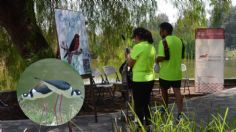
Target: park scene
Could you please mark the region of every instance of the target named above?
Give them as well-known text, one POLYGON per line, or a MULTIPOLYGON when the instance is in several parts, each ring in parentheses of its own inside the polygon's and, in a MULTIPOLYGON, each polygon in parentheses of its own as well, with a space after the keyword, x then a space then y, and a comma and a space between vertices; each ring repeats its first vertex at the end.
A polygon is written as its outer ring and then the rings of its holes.
POLYGON ((236 132, 236 15, 236 0, 231 0, 110 0, 49 0, 45 1, 31 0, 0 0, 0 132, 125 132, 236 132))

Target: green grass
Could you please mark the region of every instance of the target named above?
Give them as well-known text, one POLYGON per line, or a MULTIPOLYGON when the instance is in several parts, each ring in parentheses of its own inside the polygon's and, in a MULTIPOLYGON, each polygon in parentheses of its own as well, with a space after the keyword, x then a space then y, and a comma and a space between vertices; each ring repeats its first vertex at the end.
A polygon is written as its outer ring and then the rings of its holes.
MULTIPOLYGON (((227 108, 224 114, 224 115, 217 114, 215 115, 211 115, 212 119, 208 122, 203 124, 202 122, 197 122, 196 120, 188 118, 188 117, 184 115, 183 119, 179 121, 176 120, 174 115, 173 114, 173 106, 170 111, 169 113, 167 109, 165 114, 161 114, 157 109, 153 112, 152 110, 151 115, 151 127, 149 126, 145 126, 140 123, 140 121, 137 122, 139 123, 133 123, 135 122, 129 120, 127 123, 120 127, 117 122, 113 123, 113 130, 116 132, 120 132, 125 129, 128 132, 135 132, 133 131, 142 132, 146 132, 148 129, 154 132, 194 132, 198 131, 205 132, 226 132, 224 131, 231 132, 236 132, 235 124, 232 124, 232 126, 228 125, 230 123, 226 121, 228 114, 229 109, 227 108)), ((130 107, 130 109, 133 115, 138 119, 132 107, 130 107)), ((154 107, 157 108, 159 107, 154 107)))
MULTIPOLYGON (((236 78, 236 59, 233 59, 229 60, 225 60, 224 65, 224 78, 236 78)), ((183 63, 186 64, 188 72, 190 78, 194 78, 195 72, 195 60, 184 60, 183 63)))
MULTIPOLYGON (((32 101, 28 100, 20 103, 21 108, 24 112, 27 117, 28 117, 33 121, 39 124, 49 126, 60 125, 65 123, 69 121, 78 113, 83 102, 76 99, 69 99, 64 97, 62 100, 61 112, 61 117, 58 111, 57 114, 58 119, 57 120, 55 114, 54 110, 54 106, 56 102, 57 94, 53 94, 48 97, 47 98, 34 100, 32 101), (44 105, 48 107, 48 111, 44 110, 44 105), (62 119, 63 120, 60 120, 60 116, 62 119)), ((57 111, 58 109, 59 104, 58 102, 57 111)))
POLYGON ((232 58, 230 59, 235 59, 236 57, 236 51, 234 50, 232 51, 225 51, 225 57, 232 58))

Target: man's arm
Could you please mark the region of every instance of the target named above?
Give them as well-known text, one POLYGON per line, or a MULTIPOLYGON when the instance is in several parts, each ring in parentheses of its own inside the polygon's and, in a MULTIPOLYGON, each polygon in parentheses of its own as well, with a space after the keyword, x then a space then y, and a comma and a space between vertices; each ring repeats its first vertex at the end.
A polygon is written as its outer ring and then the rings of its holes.
POLYGON ((156 63, 158 64, 163 61, 165 60, 165 54, 164 47, 162 41, 160 41, 158 47, 158 52, 157 56, 158 56, 156 59, 156 63))

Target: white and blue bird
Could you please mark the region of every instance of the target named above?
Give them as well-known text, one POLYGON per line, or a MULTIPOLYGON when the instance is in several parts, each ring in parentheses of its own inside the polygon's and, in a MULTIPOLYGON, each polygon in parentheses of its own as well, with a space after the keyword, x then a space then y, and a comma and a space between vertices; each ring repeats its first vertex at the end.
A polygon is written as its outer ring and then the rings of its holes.
MULTIPOLYGON (((59 107, 58 109, 61 119, 62 122, 61 109, 62 103, 62 99, 63 97, 77 99, 82 99, 83 101, 83 96, 81 95, 81 91, 78 89, 73 89, 71 85, 67 82, 62 80, 43 80, 37 77, 34 78, 41 81, 40 82, 44 84, 53 92, 57 94, 58 94, 55 105, 54 106, 54 111, 56 115, 56 119, 57 117, 57 109, 58 99, 60 95, 59 107)), ((56 120, 58 121, 57 118, 56 120)))
POLYGON ((51 90, 47 87, 48 86, 42 83, 38 83, 35 87, 31 89, 26 93, 24 93, 21 95, 20 96, 18 99, 19 103, 23 102, 21 101, 30 100, 35 100, 41 98, 45 98, 49 96, 53 93, 52 90, 51 90))
POLYGON ((45 84, 49 89, 55 93, 57 93, 57 94, 65 96, 67 98, 79 98, 83 99, 83 97, 81 95, 81 91, 78 89, 73 89, 71 85, 67 82, 62 80, 43 80, 39 78, 35 77, 35 79, 37 79, 41 81, 41 83, 45 84))
MULTIPOLYGON (((18 101, 20 104, 27 100, 29 100, 34 101, 38 99, 42 99, 47 97, 51 95, 53 93, 52 90, 49 89, 45 84, 41 83, 37 83, 34 87, 27 92, 20 95, 20 98, 19 96, 18 101)), ((44 101, 43 106, 42 115, 41 113, 40 123, 41 121, 41 120, 44 115, 45 112, 45 115, 48 114, 48 102, 46 101, 44 101)))

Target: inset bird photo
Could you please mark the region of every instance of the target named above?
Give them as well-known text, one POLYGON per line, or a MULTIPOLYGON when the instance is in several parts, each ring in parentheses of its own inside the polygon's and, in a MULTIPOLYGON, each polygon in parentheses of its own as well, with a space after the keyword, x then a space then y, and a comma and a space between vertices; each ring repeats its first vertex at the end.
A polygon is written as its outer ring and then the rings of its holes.
POLYGON ((72 68, 68 63, 57 59, 44 59, 30 65, 24 72, 21 76, 17 86, 17 96, 19 104, 21 108, 27 117, 36 123, 46 126, 55 126, 60 125, 66 123, 72 119, 80 110, 83 104, 84 98, 84 86, 83 81, 77 71, 72 68))

